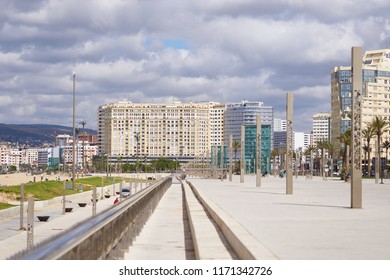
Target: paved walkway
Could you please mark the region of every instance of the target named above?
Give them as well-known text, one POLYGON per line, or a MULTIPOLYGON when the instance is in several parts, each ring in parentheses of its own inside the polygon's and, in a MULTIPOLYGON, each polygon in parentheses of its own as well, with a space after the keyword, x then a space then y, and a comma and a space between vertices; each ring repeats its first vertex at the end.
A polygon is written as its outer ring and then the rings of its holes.
MULTIPOLYGON (((255 176, 245 176, 245 183, 239 183, 239 176, 233 176, 233 182, 188 178, 201 193, 211 200, 267 248, 277 259, 288 260, 313 260, 317 259, 330 260, 346 259, 351 260, 390 260, 390 183, 375 184, 373 180, 363 180, 363 209, 350 209, 350 184, 339 180, 325 180, 315 177, 312 181, 301 177, 294 180, 294 195, 285 195, 285 178, 272 177, 262 178, 262 187, 255 188, 255 176)), ((130 259, 149 259, 145 254, 161 251, 164 255, 163 259, 186 259, 184 248, 188 248, 185 230, 182 225, 183 209, 180 184, 174 184, 162 199, 150 220, 158 223, 161 228, 157 231, 148 229, 147 223, 138 239, 133 243, 141 249, 135 249, 126 256, 130 259), (155 239, 155 244, 145 249, 146 239, 155 239), (168 244, 181 250, 181 254, 168 248, 168 244), (169 230, 175 227, 181 230, 169 230)), ((50 210, 53 215, 47 223, 35 222, 34 238, 35 242, 59 232, 74 223, 75 219, 91 216, 91 205, 81 209, 76 203, 73 212, 61 216, 61 205, 40 209, 41 213, 46 213, 50 210)), ((8 257, 26 246, 26 231, 18 231, 19 219, 15 217, 13 226, 8 218, 0 220, 0 233, 10 231, 9 236, 0 236, 0 260, 8 257)), ((98 211, 111 206, 114 198, 98 202, 98 211)))
POLYGON ((245 176, 245 183, 239 183, 239 176, 234 176, 233 182, 216 180, 206 180, 189 178, 193 185, 245 228, 279 259, 289 260, 308 259, 343 259, 356 260, 360 259, 375 260, 390 260, 390 183, 375 184, 373 180, 363 180, 363 209, 350 209, 350 183, 335 179, 325 181, 321 178, 315 177, 312 181, 301 177, 294 179, 294 190, 292 195, 285 195, 285 179, 271 176, 262 179, 262 186, 257 189, 254 176, 245 176))
POLYGON ((129 252, 125 254, 124 259, 143 260, 176 260, 195 259, 193 248, 192 241, 189 236, 188 218, 183 210, 183 202, 182 198, 183 194, 181 184, 174 183, 166 192, 160 201, 156 209, 143 228, 141 234, 135 240, 130 248, 129 252))
MULTIPOLYGON (((92 202, 90 201, 92 190, 78 195, 75 195, 76 199, 72 199, 71 203, 66 203, 66 207, 71 207, 73 208, 72 212, 62 214, 62 203, 57 203, 41 206, 40 207, 38 202, 35 208, 34 206, 34 233, 33 237, 34 245, 65 230, 77 223, 92 216, 92 202), (49 215, 50 217, 47 222, 40 222, 37 217, 40 215, 49 215), (86 207, 81 207, 77 204, 80 202, 85 202, 87 203, 86 207)), ((20 226, 20 220, 19 215, 6 218, 2 218, 0 214, 0 260, 4 260, 27 247, 27 231, 23 230, 19 230, 20 226)), ((98 213, 112 206, 115 199, 112 195, 110 198, 106 198, 97 202, 96 207, 96 212, 98 213)), ((26 213, 24 216, 24 225, 26 228, 27 220, 26 213)))

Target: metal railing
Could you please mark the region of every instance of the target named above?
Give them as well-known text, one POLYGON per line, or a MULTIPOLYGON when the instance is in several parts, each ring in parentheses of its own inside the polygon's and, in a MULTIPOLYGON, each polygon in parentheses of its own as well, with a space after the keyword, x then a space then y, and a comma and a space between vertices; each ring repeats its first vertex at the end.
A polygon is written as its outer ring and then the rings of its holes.
POLYGON ((44 241, 29 249, 20 252, 9 258, 15 260, 51 260, 55 259, 74 260, 120 259, 121 257, 123 244, 130 244, 139 233, 143 226, 154 210, 167 189, 171 186, 172 178, 167 177, 141 191, 133 196, 123 200, 123 201, 97 215, 83 221, 75 225, 63 233, 57 235, 44 241))

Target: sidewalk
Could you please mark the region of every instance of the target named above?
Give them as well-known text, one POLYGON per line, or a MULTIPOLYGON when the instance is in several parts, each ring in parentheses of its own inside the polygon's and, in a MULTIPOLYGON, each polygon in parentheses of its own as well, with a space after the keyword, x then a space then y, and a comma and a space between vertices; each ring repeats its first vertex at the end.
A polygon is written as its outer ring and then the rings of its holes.
POLYGON ((338 179, 324 181, 322 178, 314 177, 312 181, 301 177, 293 180, 293 195, 285 195, 285 179, 271 176, 262 178, 262 186, 257 189, 254 176, 247 175, 244 183, 239 183, 239 176, 233 176, 233 182, 216 180, 208 180, 189 178, 193 185, 245 228, 279 259, 286 260, 337 260, 341 259, 352 260, 390 260, 390 183, 375 184, 373 180, 363 180, 363 209, 350 209, 350 184, 338 179))
MULTIPOLYGON (((72 199, 72 203, 67 203, 65 207, 71 207, 73 208, 72 212, 62 214, 62 203, 44 204, 44 207, 35 207, 34 212, 34 231, 33 240, 35 245, 47 238, 58 234, 79 222, 92 216, 92 203, 90 200, 92 191, 89 191, 76 195, 77 199, 72 199), (37 217, 40 215, 49 215, 50 217, 47 222, 40 222, 37 217), (80 207, 77 202, 85 202, 87 203, 86 207, 80 207)), ((20 220, 19 215, 8 218, 0 218, 0 260, 3 260, 26 248, 27 244, 27 231, 23 230, 19 230, 20 226, 20 220)), ((112 206, 115 199, 112 195, 110 198, 105 198, 96 202, 96 212, 98 213, 112 206)), ((24 218, 24 226, 26 227, 27 221, 27 217, 25 213, 24 218)))

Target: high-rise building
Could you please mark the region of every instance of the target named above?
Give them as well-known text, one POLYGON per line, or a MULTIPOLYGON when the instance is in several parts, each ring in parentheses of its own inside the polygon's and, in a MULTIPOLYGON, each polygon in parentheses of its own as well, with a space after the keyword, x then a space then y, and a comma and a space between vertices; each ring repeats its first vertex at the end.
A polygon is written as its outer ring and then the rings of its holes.
POLYGON ((313 144, 321 140, 330 141, 330 122, 331 114, 329 113, 318 113, 313 115, 313 128, 312 132, 313 138, 312 136, 313 144))
POLYGON ((304 150, 306 150, 311 144, 312 146, 312 134, 306 133, 304 135, 304 150))
POLYGON ((210 108, 210 144, 212 146, 220 146, 224 144, 224 119, 225 105, 222 104, 218 104, 213 106, 210 108))
MULTIPOLYGON (((256 173, 256 163, 257 133, 257 125, 250 125, 246 124, 248 125, 244 125, 245 131, 245 152, 244 156, 245 160, 245 165, 244 163, 246 173, 256 173)), ((266 172, 270 172, 271 164, 271 148, 272 144, 271 141, 272 135, 271 124, 261 124, 261 154, 260 169, 262 173, 266 172)))
POLYGON ((274 119, 274 131, 286 131, 286 127, 287 125, 286 126, 287 123, 285 119, 275 118, 274 119))
POLYGON ((363 108, 362 121, 364 125, 371 121, 376 116, 380 116, 386 120, 390 120, 390 48, 386 49, 374 51, 367 51, 363 58, 364 68, 363 72, 364 76, 363 93, 363 108))
MULTIPOLYGON (((380 116, 389 121, 390 113, 390 48, 380 50, 366 51, 362 59, 363 63, 362 70, 363 85, 362 90, 363 101, 362 108, 362 124, 363 128, 372 120, 374 116, 380 116)), ((340 66, 333 69, 331 75, 331 137, 332 141, 336 141, 338 136, 345 132, 351 125, 352 96, 351 93, 352 89, 351 70, 351 66, 340 66)), ((389 137, 387 133, 384 137, 389 137)))
POLYGON ((183 103, 176 101, 169 103, 133 103, 129 101, 122 101, 117 103, 107 104, 99 107, 98 116, 98 130, 97 141, 100 149, 100 153, 106 154, 112 158, 120 157, 125 161, 132 161, 140 159, 150 160, 154 158, 163 157, 175 159, 189 159, 201 156, 205 156, 211 150, 210 141, 220 141, 219 134, 216 130, 211 129, 210 119, 211 115, 214 119, 213 125, 221 125, 220 118, 224 111, 217 106, 218 102, 195 102, 183 103))
MULTIPOLYGON (((272 106, 266 106, 261 102, 252 102, 244 100, 238 103, 232 103, 226 104, 225 110, 224 125, 224 137, 225 145, 229 145, 229 136, 232 135, 233 141, 241 139, 241 126, 244 125, 256 124, 256 119, 257 115, 261 115, 261 124, 267 125, 271 125, 271 131, 273 131, 274 111, 272 106)), ((271 144, 273 141, 271 138, 271 144)))

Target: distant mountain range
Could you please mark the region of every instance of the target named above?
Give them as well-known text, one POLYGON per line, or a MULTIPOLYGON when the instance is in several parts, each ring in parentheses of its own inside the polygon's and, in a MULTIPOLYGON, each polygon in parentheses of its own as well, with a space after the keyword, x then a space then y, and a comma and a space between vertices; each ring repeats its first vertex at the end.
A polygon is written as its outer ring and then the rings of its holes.
MULTIPOLYGON (((55 142, 55 137, 60 134, 67 134, 72 135, 73 128, 59 125, 35 124, 4 124, 0 123, 0 142, 5 142, 18 143, 24 145, 35 146, 39 146, 47 143, 51 144, 55 142)), ((96 134, 95 130, 85 128, 86 133, 96 134)))

